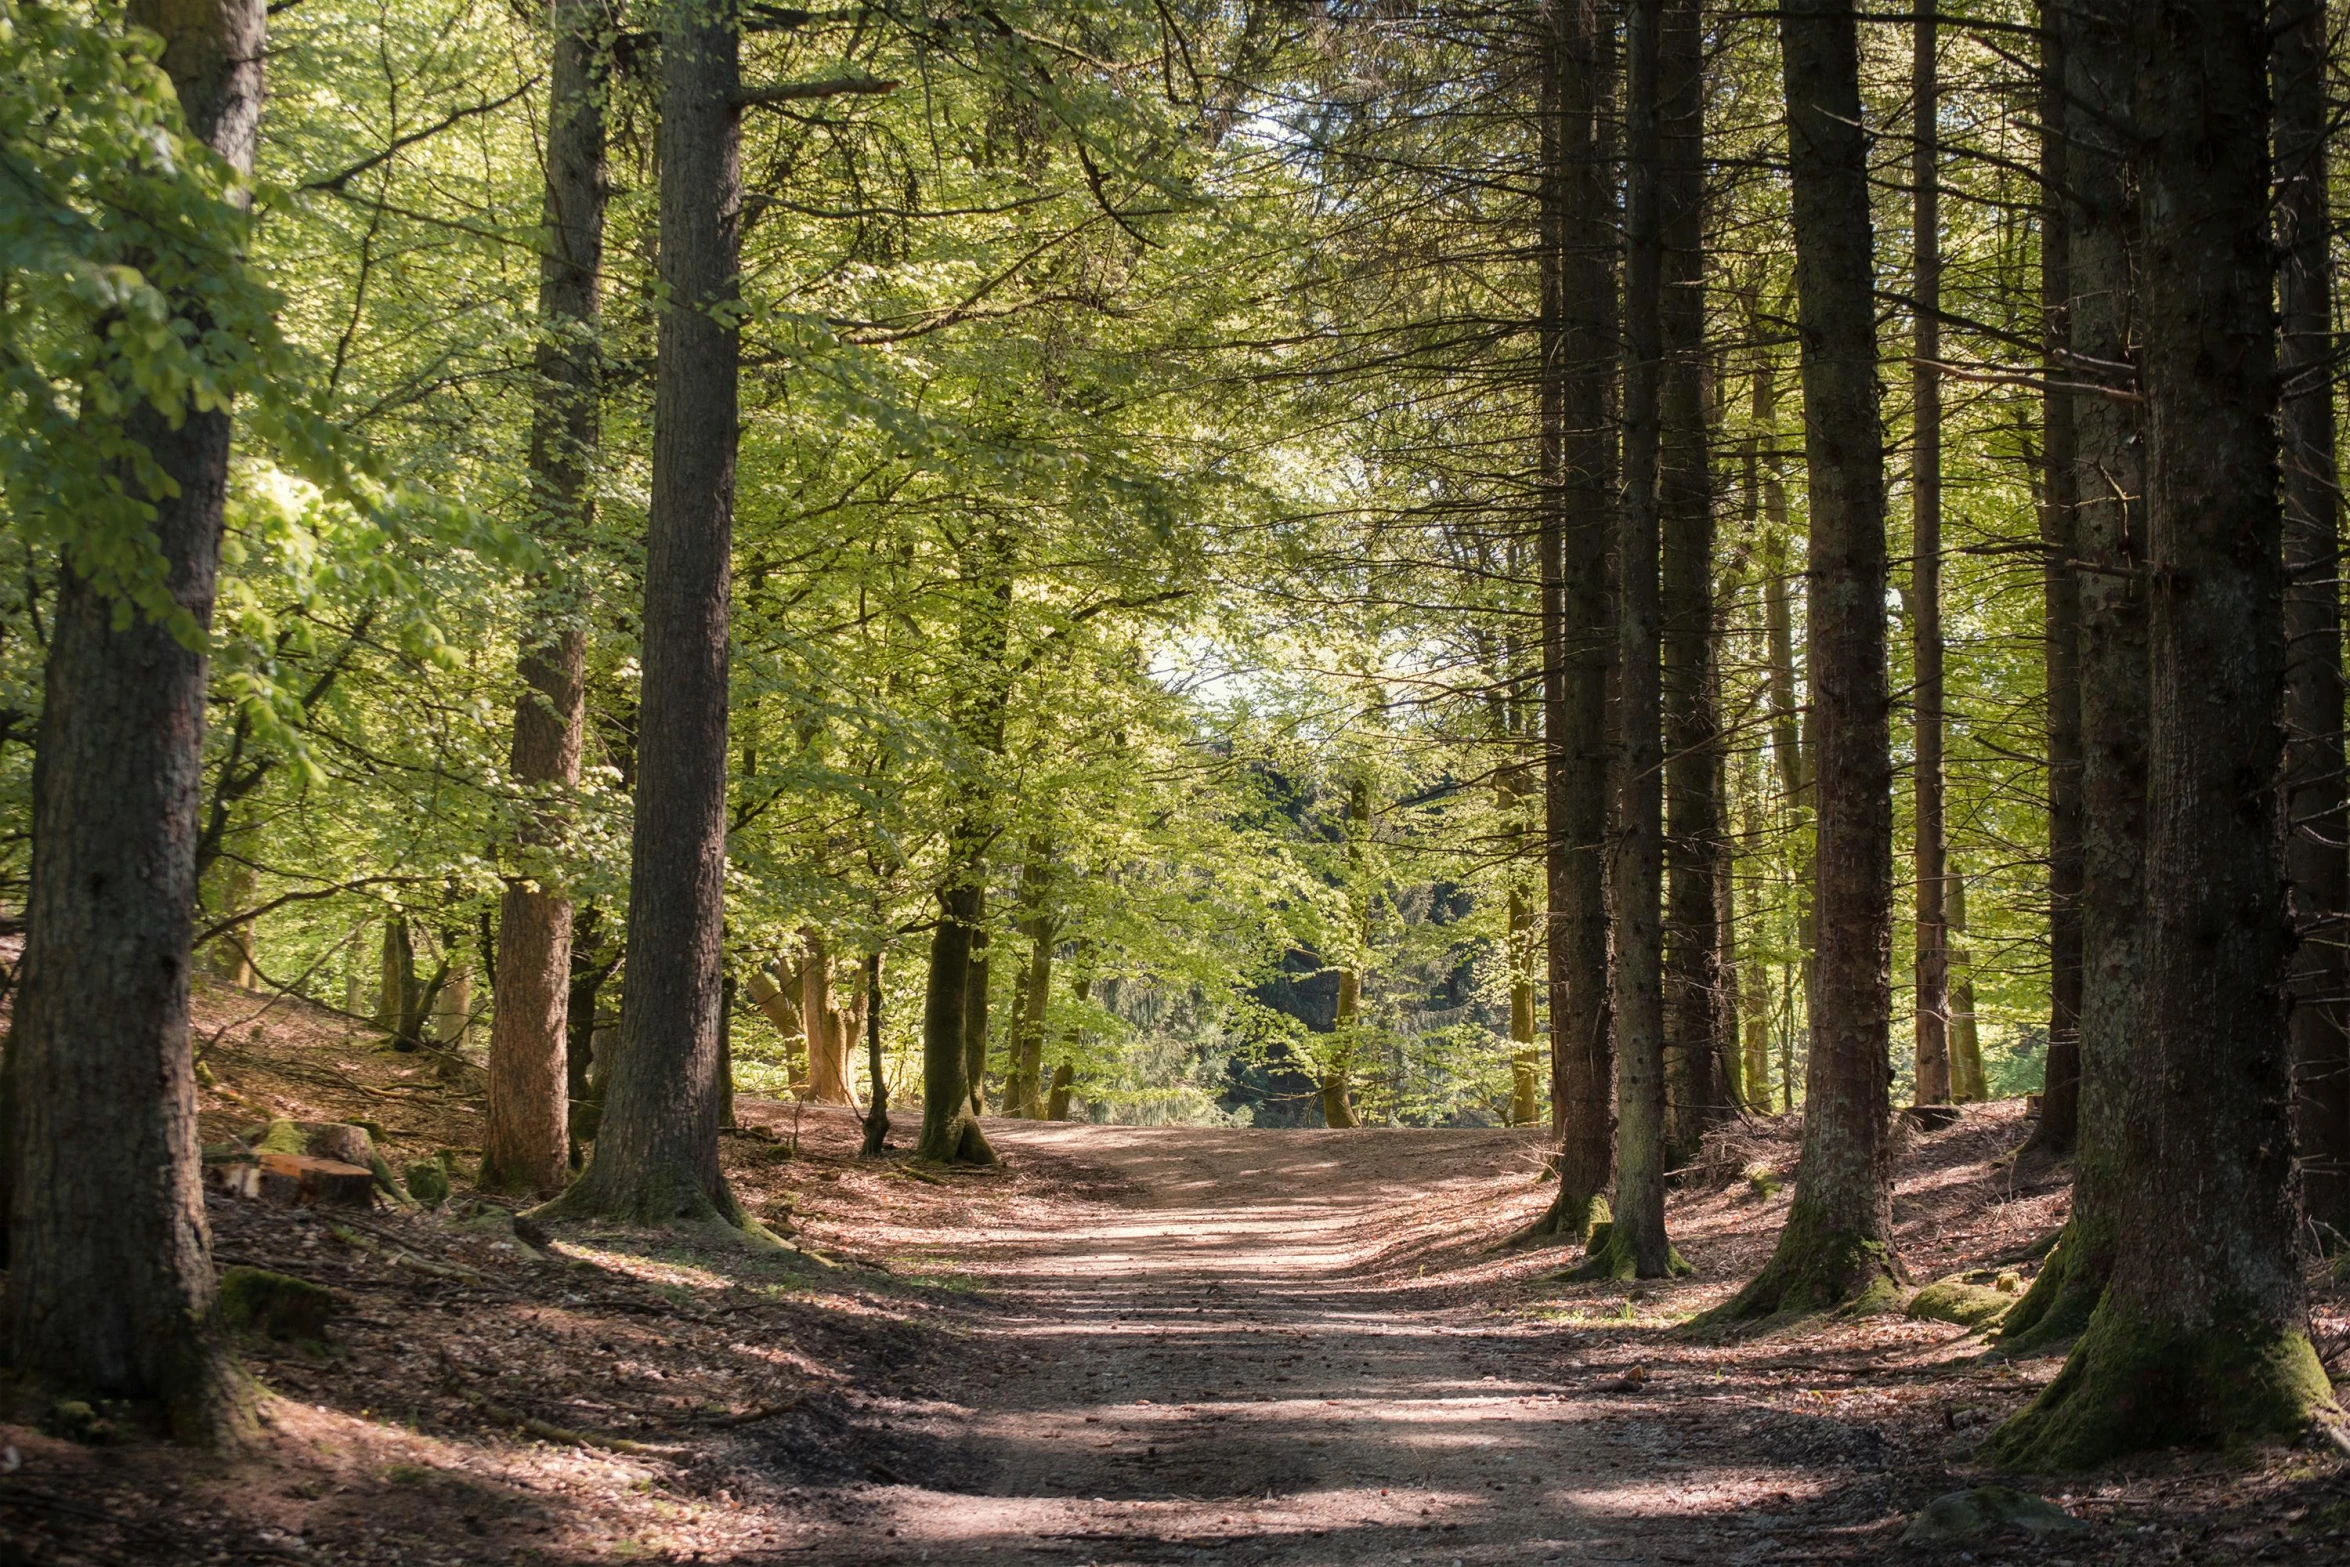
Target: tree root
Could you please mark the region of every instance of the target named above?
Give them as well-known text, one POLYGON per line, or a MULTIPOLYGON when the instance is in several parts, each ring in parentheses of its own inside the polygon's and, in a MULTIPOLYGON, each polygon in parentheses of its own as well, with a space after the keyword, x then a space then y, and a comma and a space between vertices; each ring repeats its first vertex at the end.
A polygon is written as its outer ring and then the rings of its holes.
POLYGON ((1691 1326, 1704 1327, 1798 1319, 1834 1311, 1857 1315, 1896 1309, 1905 1275, 1887 1243, 1850 1232, 1827 1232, 1797 1207, 1791 1214, 1773 1255, 1760 1274, 1733 1299, 1699 1317, 1691 1326))
POLYGON ((2063 1369, 2032 1404, 2012 1417, 1988 1438, 1983 1454, 2005 1467, 2034 1470, 2081 1469, 2128 1452, 2174 1445, 2220 1445, 2240 1439, 2299 1435, 2316 1419, 2334 1415, 2331 1385, 2306 1334, 2266 1321, 2245 1305, 2226 1305, 2202 1326, 2190 1330, 2149 1321, 2109 1290, 2079 1337, 2063 1369))
POLYGON ((2086 1329, 2106 1285, 2105 1269, 2096 1265, 2086 1240, 2076 1221, 2068 1221, 2030 1287, 2009 1311, 1999 1327, 1996 1350, 2009 1356, 2038 1353, 2076 1339, 2086 1329))
POLYGON ((465 1385, 444 1356, 445 1384, 449 1391, 486 1418, 544 1440, 564 1445, 583 1446, 632 1455, 662 1457, 676 1457, 683 1449, 651 1445, 624 1438, 574 1430, 501 1406, 465 1385))
POLYGON ((1000 1161, 986 1139, 978 1121, 966 1112, 959 1112, 935 1128, 927 1123, 913 1158, 935 1164, 992 1166, 1000 1161))
POLYGON ((1585 1244, 1597 1227, 1609 1222, 1611 1215, 1606 1198, 1596 1195, 1576 1195, 1563 1188, 1540 1217, 1499 1244, 1494 1250, 1511 1250, 1553 1241, 1560 1241, 1571 1247, 1585 1244))
POLYGON ((1610 1220, 1592 1226, 1586 1260, 1565 1275, 1570 1281, 1587 1282, 1607 1280, 1628 1281, 1640 1277, 1680 1277, 1692 1274, 1696 1270, 1674 1249, 1667 1245, 1667 1263, 1661 1273, 1641 1274, 1636 1248, 1629 1236, 1610 1220))

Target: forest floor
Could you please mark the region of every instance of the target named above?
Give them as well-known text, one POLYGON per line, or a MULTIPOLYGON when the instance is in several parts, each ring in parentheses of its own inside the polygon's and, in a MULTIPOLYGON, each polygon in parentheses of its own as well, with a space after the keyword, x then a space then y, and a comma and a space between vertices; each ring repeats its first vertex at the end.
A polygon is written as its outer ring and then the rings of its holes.
MULTIPOLYGON (((561 1225, 550 1236, 459 1196, 437 1213, 338 1213, 211 1199, 220 1262, 266 1265, 331 1287, 337 1304, 324 1346, 252 1341, 247 1360, 272 1396, 258 1447, 223 1459, 137 1439, 90 1446, 42 1433, 43 1405, 15 1389, 0 1434, 0 1563, 1055 1563, 1627 1563, 2343 1561, 2350 1558, 2350 1464, 2328 1447, 2165 1455, 2067 1478, 1992 1477, 1969 1458, 1980 1437, 2056 1372, 2058 1359, 1987 1359, 1979 1335, 1895 1316, 1821 1322, 1760 1337, 1697 1336, 1684 1325, 1760 1264, 1784 1214, 1796 1148, 1791 1124, 1760 1122, 1722 1138, 1674 1196, 1670 1221, 1694 1277, 1641 1285, 1560 1283, 1561 1254, 1500 1246, 1545 1205, 1539 1135, 1504 1130, 1249 1131, 990 1122, 1005 1169, 955 1174, 857 1158, 850 1114, 746 1100, 725 1154, 735 1189, 798 1248, 763 1252, 695 1237, 561 1225), (2006 1480, 2056 1500, 2082 1527, 2041 1537, 1988 1535, 1934 1548, 1902 1542, 1907 1522, 1936 1495, 2006 1480)), ((208 1140, 268 1115, 374 1121, 395 1165, 479 1139, 471 1091, 316 1008, 212 991, 200 997, 208 1140)), ((1916 1278, 2030 1268, 2068 1201, 2061 1174, 2015 1170, 2021 1107, 2001 1103, 1904 1142, 1897 1209, 1903 1255, 1916 1278)), ((2321 1348, 2342 1349, 2350 1305, 2333 1286, 2320 1295, 2321 1348)))

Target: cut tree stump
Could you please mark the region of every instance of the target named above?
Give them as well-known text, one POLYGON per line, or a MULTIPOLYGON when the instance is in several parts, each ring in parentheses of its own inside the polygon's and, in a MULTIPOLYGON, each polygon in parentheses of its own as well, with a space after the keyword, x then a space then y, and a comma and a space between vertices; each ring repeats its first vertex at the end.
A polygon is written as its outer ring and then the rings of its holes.
MULTIPOLYGON (((265 1203, 281 1203, 292 1208, 373 1208, 376 1201, 376 1172, 361 1165, 347 1165, 336 1158, 316 1158, 307 1154, 258 1154, 249 1192, 265 1203)), ((215 1179, 232 1191, 241 1188, 216 1175, 215 1179)))

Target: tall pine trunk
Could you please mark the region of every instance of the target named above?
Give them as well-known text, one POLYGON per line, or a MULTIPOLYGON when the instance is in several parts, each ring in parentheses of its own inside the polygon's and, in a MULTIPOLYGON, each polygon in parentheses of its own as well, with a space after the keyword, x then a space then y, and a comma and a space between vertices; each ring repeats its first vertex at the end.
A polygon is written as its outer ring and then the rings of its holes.
POLYGON ((2344 913, 2350 904, 2350 812, 2345 811, 2338 473, 2334 410, 2331 262, 2329 253, 2327 43, 2324 0, 2279 0, 2272 50, 2279 270, 2280 376, 2286 590, 2287 864, 2295 923, 2291 1022, 2296 1091, 2295 1133, 2307 1216, 2339 1237, 2350 1233, 2350 951, 2344 913))
POLYGON ((1814 876, 1818 922, 1803 1144, 1795 1197, 1775 1252, 1761 1274, 1719 1312, 1730 1319, 1812 1310, 1888 1290, 1902 1277, 1892 1246, 1889 1033, 1891 802, 1884 596, 1887 584, 1882 428, 1878 397, 1866 135, 1859 92, 1856 24, 1849 0, 1791 0, 1780 12, 1792 182, 1799 340, 1810 488, 1809 641, 1817 834, 1814 876))
POLYGON ((1946 852, 1943 799, 1944 695, 1941 596, 1941 470, 1940 283, 1938 129, 1938 26, 1931 14, 1921 14, 1913 25, 1913 417, 1912 476, 1913 573, 1910 597, 1914 658, 1914 1099, 1922 1105, 1947 1103, 1952 1096, 1948 1022, 1948 969, 1945 900, 1946 852))
MULTIPOLYGON (((183 1440, 234 1440, 251 1420, 242 1378, 217 1328, 209 1238, 199 1180, 189 1000, 207 657, 143 614, 116 624, 117 603, 67 567, 60 571, 35 762, 28 931, 10 1055, 13 1157, 7 1309, 15 1372, 66 1392, 155 1403, 183 1440)), ((128 19, 159 34, 186 130, 239 172, 251 172, 262 98, 265 10, 259 0, 182 5, 133 0, 128 19)), ((219 568, 231 435, 226 409, 191 412, 176 427, 150 405, 128 414, 124 433, 142 445, 167 484, 145 494, 169 595, 207 633, 219 568)))
POLYGON ((621 1028, 593 1160, 555 1207, 564 1215, 599 1214, 653 1223, 716 1219, 747 1226, 719 1165, 721 967, 726 828, 730 558, 738 417, 738 264, 740 211, 739 38, 731 13, 676 0, 664 16, 661 57, 660 277, 668 300, 659 321, 650 510, 647 534, 626 979, 621 1028))
POLYGON ((1608 920, 1602 860, 1608 768, 1605 722, 1610 625, 1607 367, 1614 334, 1611 185, 1599 163, 1601 106, 1606 94, 1604 26, 1595 0, 1552 0, 1540 13, 1541 98, 1540 571, 1542 577, 1546 972, 1552 1047, 1552 1116, 1559 1139, 1557 1197, 1537 1229, 1575 1244, 1585 1240, 1613 1171, 1612 1034, 1608 1006, 1608 920))
POLYGON ((1621 795, 1609 885, 1614 944, 1611 996, 1616 1035, 1616 1181, 1611 1224, 1593 1233, 1590 1271, 1607 1276, 1664 1277, 1673 1261, 1664 1220, 1665 1120, 1665 1013, 1662 986, 1663 776, 1659 511, 1662 241, 1659 207, 1659 66, 1663 0, 1631 0, 1625 33, 1626 101, 1623 483, 1617 535, 1619 588, 1616 611, 1621 751, 1617 774, 1621 795))
POLYGON ((2076 649, 2081 745, 2081 998, 2073 1203, 2063 1237, 2025 1296, 2002 1323, 2002 1340, 2018 1350, 2078 1334, 2101 1294, 2110 1265, 2123 1081, 2133 1073, 2148 980, 2142 930, 2146 833, 2148 699, 2147 550, 2136 373, 2136 195, 2125 129, 2133 113, 2128 11, 2116 0, 2054 6, 2069 102, 2066 143, 2071 288, 2067 379, 2111 392, 2076 396, 2073 536, 2079 622, 2076 649))
POLYGON ((2129 1177, 2112 1185, 2112 1266, 2105 1292, 2059 1377, 1995 1439, 2000 1457, 2037 1468, 2090 1464, 2138 1447, 2300 1432, 2331 1391, 2309 1340, 2291 1187, 2289 1032, 2285 1006, 2288 934, 2279 789, 2285 649, 2268 204, 2266 13, 2259 0, 2183 0, 2134 14, 2132 34, 2143 389, 2147 432, 2147 557, 2151 567, 2144 1007, 2120 1096, 2118 1155, 2129 1177))
POLYGON ((1666 1148, 1673 1165, 1694 1157, 1703 1131, 1733 1113, 1728 1081, 1734 1063, 1723 1027, 1725 957, 1716 883, 1725 849, 1714 691, 1713 493, 1710 473, 1704 277, 1704 54, 1698 0, 1665 0, 1660 21, 1657 93, 1657 214, 1661 275, 1658 305, 1660 367, 1657 499, 1660 532, 1662 697, 1666 779, 1665 865, 1670 880, 1665 923, 1666 1148))
MULTIPOLYGON (((552 0, 553 58, 545 161, 544 250, 540 261, 538 379, 530 452, 538 531, 559 563, 584 547, 592 513, 598 418, 596 327, 606 191, 605 53, 597 33, 605 11, 592 0, 552 0)), ((481 1185, 487 1191, 555 1191, 568 1176, 567 1022, 574 906, 562 889, 526 874, 511 878, 501 898, 481 1185)), ((527 803, 518 836, 524 845, 544 845, 561 831, 563 799, 578 783, 583 734, 587 629, 576 581, 550 577, 535 596, 532 635, 521 651, 510 765, 515 784, 540 796, 527 803)))
POLYGON ((2072 274, 2069 135, 2064 36, 2050 0, 2039 9, 2042 208, 2040 280, 2045 369, 2039 519, 2043 558, 2043 664, 2046 713, 2050 991, 2049 1038, 2041 1116, 2030 1143, 2056 1156, 2069 1155, 2077 1140, 2080 1080, 2079 1035, 2083 978, 2083 781, 2079 653, 2080 601, 2075 569, 2079 480, 2075 401, 2069 357, 2072 274))

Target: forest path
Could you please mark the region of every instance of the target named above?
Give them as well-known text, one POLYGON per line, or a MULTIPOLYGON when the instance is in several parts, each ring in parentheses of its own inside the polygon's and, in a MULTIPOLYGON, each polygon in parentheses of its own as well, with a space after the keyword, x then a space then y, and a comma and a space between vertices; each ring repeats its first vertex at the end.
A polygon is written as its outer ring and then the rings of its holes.
POLYGON ((1054 1203, 1023 1225, 900 1233, 916 1253, 947 1257, 982 1278, 989 1307, 967 1341, 960 1382, 893 1409, 893 1426, 956 1474, 926 1483, 917 1456, 850 1535, 819 1545, 820 1559, 957 1563, 1369 1562, 1727 1562, 1777 1550, 1736 1508, 1803 1479, 1751 1459, 1694 1461, 1683 1422, 1609 1396, 1635 1388, 1583 1375, 1556 1326, 1491 1309, 1474 1283, 1494 1266, 1483 1248, 1535 1204, 1540 1138, 1506 1131, 1242 1131, 1005 1123, 988 1126, 997 1147, 1029 1170, 1059 1163, 1090 1181, 1086 1200, 1054 1203))

